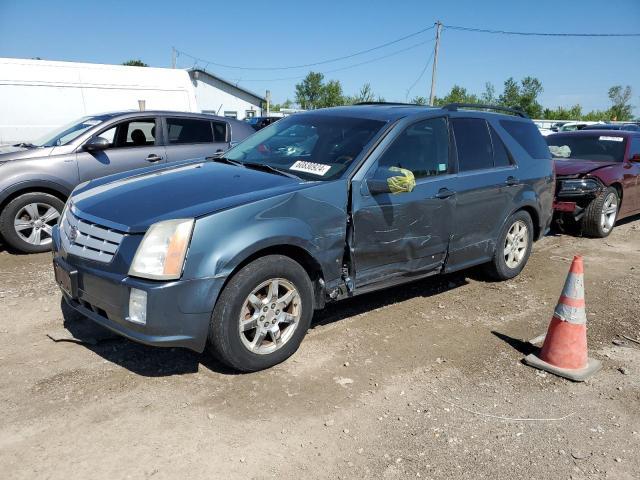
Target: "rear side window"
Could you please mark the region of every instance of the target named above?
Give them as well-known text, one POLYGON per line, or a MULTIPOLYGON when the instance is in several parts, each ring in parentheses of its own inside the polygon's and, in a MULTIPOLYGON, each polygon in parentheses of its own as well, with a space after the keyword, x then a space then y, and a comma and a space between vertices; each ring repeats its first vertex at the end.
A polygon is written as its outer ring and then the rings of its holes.
POLYGON ((536 126, 531 122, 527 122, 508 120, 501 120, 500 124, 509 134, 532 158, 539 159, 546 159, 551 158, 549 150, 542 136, 536 126))
POLYGON ((214 140, 211 122, 207 120, 201 120, 182 118, 167 118, 168 135, 170 144, 183 144, 206 143, 212 143, 214 140))
POLYGON ((494 159, 494 167, 501 167, 510 166, 512 163, 511 158, 504 144, 497 133, 493 128, 494 127, 489 126, 490 133, 493 147, 494 159))
POLYGON ((465 118, 454 118, 452 122, 455 138, 457 148, 459 171, 463 172, 468 171, 493 168, 493 160, 491 139, 486 121, 481 119, 465 118))
POLYGON ((213 131, 214 135, 214 141, 217 142, 225 142, 226 140, 226 125, 227 124, 223 123, 212 122, 213 131))

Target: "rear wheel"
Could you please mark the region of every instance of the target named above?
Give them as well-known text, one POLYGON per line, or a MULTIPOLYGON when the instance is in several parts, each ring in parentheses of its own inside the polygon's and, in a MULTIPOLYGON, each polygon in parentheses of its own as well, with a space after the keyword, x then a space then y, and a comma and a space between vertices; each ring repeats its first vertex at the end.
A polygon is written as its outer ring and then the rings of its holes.
POLYGON ((582 218, 581 223, 583 233, 591 237, 602 238, 607 237, 613 229, 617 216, 619 208, 619 199, 617 191, 614 187, 608 187, 588 205, 582 218))
POLYGON ((278 255, 269 255, 251 262, 234 275, 225 287, 218 300, 211 319, 209 335, 209 349, 216 358, 236 370, 249 372, 265 369, 284 361, 297 350, 309 327, 313 314, 313 291, 312 284, 304 268, 289 257, 278 255))
POLYGON ((491 262, 487 264, 485 270, 490 277, 496 280, 505 280, 513 278, 519 274, 527 263, 531 250, 533 242, 533 224, 530 215, 524 211, 518 211, 509 217, 504 226, 499 236, 494 257, 491 262))
POLYGON ((7 204, 0 215, 0 232, 5 241, 12 247, 22 252, 29 253, 45 252, 51 249, 52 241, 52 228, 59 220, 64 204, 60 199, 47 193, 31 192, 19 196, 7 204))

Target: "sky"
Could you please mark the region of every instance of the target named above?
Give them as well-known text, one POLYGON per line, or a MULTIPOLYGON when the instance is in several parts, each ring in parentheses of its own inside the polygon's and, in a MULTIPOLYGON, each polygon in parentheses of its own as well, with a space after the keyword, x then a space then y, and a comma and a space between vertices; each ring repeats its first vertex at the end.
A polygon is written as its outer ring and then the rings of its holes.
MULTIPOLYGON (((0 57, 7 57, 117 64, 135 57, 155 67, 171 67, 172 46, 181 52, 177 57, 177 67, 187 68, 196 65, 262 95, 268 88, 275 103, 295 98, 295 84, 310 70, 324 72, 326 79, 341 80, 345 94, 355 94, 366 81, 375 93, 390 101, 404 101, 419 95, 428 97, 431 81, 431 65, 426 65, 433 50, 433 29, 365 55, 313 67, 281 70, 242 70, 213 65, 212 63, 255 68, 301 65, 323 61, 365 50, 424 29, 438 20, 447 25, 516 31, 590 33, 640 33, 640 0, 539 0, 535 1, 493 0, 408 0, 308 1, 296 0, 176 1, 0 0, 0 57)), ((547 107, 582 105, 584 111, 609 108, 607 92, 612 85, 631 85, 633 92, 634 115, 640 116, 640 38, 588 38, 508 36, 443 29, 437 70, 436 95, 444 96, 455 83, 479 94, 490 81, 500 93, 504 80, 511 76, 517 79, 530 75, 541 79, 544 89, 540 102, 547 107)))

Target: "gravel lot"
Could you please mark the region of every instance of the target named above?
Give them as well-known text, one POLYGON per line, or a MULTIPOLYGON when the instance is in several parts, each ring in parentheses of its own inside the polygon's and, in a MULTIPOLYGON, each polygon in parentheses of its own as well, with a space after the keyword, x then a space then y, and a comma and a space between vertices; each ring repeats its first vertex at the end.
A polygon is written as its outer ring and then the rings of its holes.
POLYGON ((470 272, 420 282, 336 304, 315 316, 315 323, 297 354, 283 365, 257 374, 236 375, 205 357, 178 349, 154 349, 113 337, 91 325, 72 321, 67 324, 76 337, 95 343, 53 342, 46 334, 59 335, 63 326, 59 294, 53 281, 49 255, 19 256, 0 251, 0 470, 3 478, 98 479, 142 478, 279 479, 333 478, 572 479, 637 479, 640 475, 640 344, 612 344, 621 334, 640 339, 640 219, 635 217, 619 226, 605 241, 552 235, 538 242, 523 275, 506 283, 486 283, 470 272), (523 366, 521 360, 533 347, 524 341, 545 332, 572 258, 578 252, 585 256, 590 355, 602 360, 605 368, 587 383, 577 384, 523 366))

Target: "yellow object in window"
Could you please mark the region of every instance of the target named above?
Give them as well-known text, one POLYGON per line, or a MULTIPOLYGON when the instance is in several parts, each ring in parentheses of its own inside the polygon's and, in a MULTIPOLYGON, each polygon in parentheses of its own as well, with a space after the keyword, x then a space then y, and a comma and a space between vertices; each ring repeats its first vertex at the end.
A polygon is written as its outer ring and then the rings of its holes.
POLYGON ((415 178, 413 172, 409 170, 394 166, 389 168, 389 171, 398 172, 402 173, 402 175, 396 176, 391 177, 387 179, 387 183, 392 194, 395 194, 411 192, 415 188, 416 184, 415 178))

